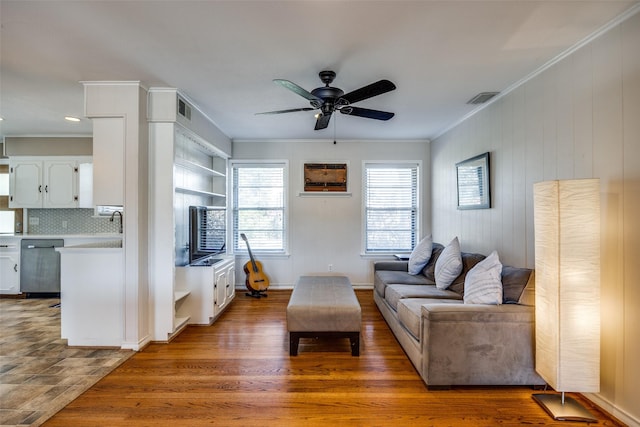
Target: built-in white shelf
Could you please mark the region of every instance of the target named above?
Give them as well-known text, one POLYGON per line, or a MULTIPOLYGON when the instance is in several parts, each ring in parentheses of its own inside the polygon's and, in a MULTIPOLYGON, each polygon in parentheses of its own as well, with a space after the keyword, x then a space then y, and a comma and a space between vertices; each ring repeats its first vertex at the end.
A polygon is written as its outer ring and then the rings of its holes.
POLYGON ((191 189, 180 187, 176 187, 174 191, 185 194, 189 194, 198 196, 213 197, 221 197, 223 198, 227 196, 225 194, 206 191, 200 190, 191 189))
POLYGON ((225 173, 221 172, 215 170, 198 164, 184 159, 176 158, 175 160, 175 164, 198 173, 203 174, 220 177, 226 177, 225 173))
POLYGON ((190 317, 186 316, 188 317, 178 317, 174 318, 174 332, 180 331, 181 329, 185 327, 190 319, 190 317))
POLYGON ((178 302, 187 297, 190 293, 189 291, 175 291, 174 294, 174 302, 178 302))

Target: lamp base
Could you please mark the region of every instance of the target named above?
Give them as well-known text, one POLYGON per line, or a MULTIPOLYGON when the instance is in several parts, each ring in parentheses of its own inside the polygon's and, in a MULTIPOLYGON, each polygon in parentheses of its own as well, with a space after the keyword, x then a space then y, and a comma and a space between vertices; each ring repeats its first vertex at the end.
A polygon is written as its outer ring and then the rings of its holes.
POLYGON ((556 420, 563 421, 579 421, 584 422, 597 423, 597 419, 593 417, 591 413, 578 402, 574 399, 570 397, 565 397, 564 393, 560 394, 554 394, 546 393, 544 394, 533 394, 532 396, 535 401, 542 406, 547 413, 556 420))

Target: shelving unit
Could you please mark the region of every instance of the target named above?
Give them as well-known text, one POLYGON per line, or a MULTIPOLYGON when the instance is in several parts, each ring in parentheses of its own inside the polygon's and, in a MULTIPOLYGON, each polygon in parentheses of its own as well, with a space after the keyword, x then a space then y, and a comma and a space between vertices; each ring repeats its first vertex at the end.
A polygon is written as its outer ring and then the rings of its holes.
MULTIPOLYGON (((215 316, 206 310, 214 310, 215 303, 213 295, 215 284, 213 273, 219 267, 189 267, 188 251, 189 237, 189 206, 209 206, 226 207, 227 176, 227 160, 230 154, 230 142, 200 116, 199 110, 192 108, 190 117, 184 117, 175 107, 184 101, 175 89, 159 88, 149 90, 149 108, 151 163, 152 176, 150 192, 152 199, 151 207, 156 213, 152 227, 153 276, 154 306, 154 341, 168 341, 177 335, 189 324, 211 323, 215 316), (220 146, 228 145, 228 155, 212 142, 217 139, 220 146), (173 244, 166 245, 169 237, 173 239, 173 244)), ((225 265, 235 267, 231 256, 225 265)))

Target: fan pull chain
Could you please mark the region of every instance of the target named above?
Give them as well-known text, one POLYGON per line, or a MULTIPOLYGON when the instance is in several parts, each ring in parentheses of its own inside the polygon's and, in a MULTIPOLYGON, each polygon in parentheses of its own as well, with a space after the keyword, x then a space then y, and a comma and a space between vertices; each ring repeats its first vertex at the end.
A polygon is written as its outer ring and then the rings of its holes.
POLYGON ((334 138, 333 144, 335 145, 337 144, 336 139, 336 130, 337 114, 333 116, 334 138))

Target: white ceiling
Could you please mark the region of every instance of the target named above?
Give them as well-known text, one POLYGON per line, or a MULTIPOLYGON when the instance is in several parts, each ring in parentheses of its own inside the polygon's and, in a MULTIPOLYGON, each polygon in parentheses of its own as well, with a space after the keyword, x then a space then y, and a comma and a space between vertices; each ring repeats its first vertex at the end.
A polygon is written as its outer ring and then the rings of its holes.
POLYGON ((79 81, 104 80, 140 80, 145 87, 176 87, 206 113, 226 135, 234 139, 333 139, 335 133, 338 139, 431 139, 475 109, 465 101, 482 91, 503 91, 631 9, 636 12, 640 2, 611 0, 504 1, 357 1, 353 0, 315 1, 150 1, 16 1, 0 0, 1 33, 0 110, 2 135, 50 135, 91 134, 91 123, 85 118, 78 125, 62 120, 65 115, 83 116, 83 88, 79 81), (398 90, 359 102, 357 106, 394 112, 397 116, 386 122, 336 114, 327 130, 314 131, 314 112, 301 112, 279 115, 254 115, 259 112, 309 106, 305 99, 271 82, 274 77, 291 80, 309 91, 322 85, 317 74, 325 68, 338 72, 333 85, 348 92, 385 77, 395 83, 398 90))

